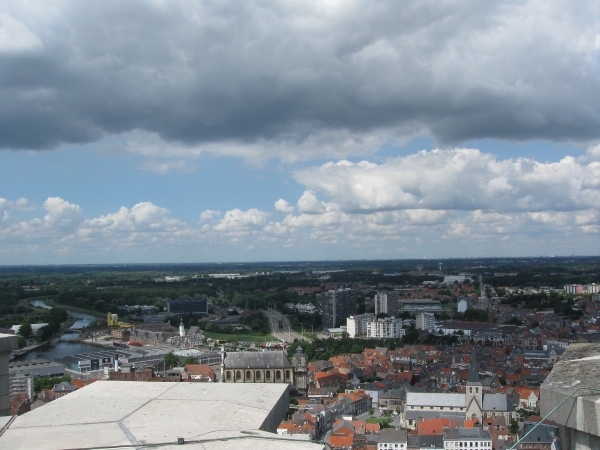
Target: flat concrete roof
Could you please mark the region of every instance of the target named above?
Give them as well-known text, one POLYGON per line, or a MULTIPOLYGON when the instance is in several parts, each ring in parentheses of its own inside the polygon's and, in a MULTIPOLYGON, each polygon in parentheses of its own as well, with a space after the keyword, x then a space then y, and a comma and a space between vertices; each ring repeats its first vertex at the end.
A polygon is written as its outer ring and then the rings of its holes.
POLYGON ((127 446, 123 448, 144 448, 144 445, 161 444, 161 448, 176 448, 178 438, 184 438, 188 449, 274 449, 322 450, 323 445, 280 438, 274 433, 279 422, 287 410, 287 384, 185 383, 132 382, 122 381, 99 381, 16 418, 0 438, 0 447, 27 450, 89 448, 99 448, 109 446, 127 446))

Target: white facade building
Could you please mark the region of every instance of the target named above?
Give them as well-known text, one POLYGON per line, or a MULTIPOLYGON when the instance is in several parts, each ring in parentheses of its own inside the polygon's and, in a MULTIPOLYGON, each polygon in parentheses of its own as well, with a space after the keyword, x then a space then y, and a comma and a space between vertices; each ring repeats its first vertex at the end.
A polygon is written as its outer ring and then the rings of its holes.
POLYGON ((435 330, 435 314, 427 312, 422 312, 416 315, 416 328, 420 330, 424 330, 433 331, 435 330))
POLYGON ((354 315, 347 318, 347 332, 350 338, 364 337, 367 336, 367 323, 375 321, 376 318, 375 315, 371 313, 366 313, 368 314, 354 315))
POLYGON ((564 285, 564 290, 566 294, 595 294, 600 293, 600 284, 593 283, 585 285, 578 284, 564 285))
POLYGON ((407 439, 407 435, 406 431, 402 430, 391 429, 382 429, 379 433, 378 439, 377 450, 405 450, 408 444, 407 439))
POLYGON ((367 323, 367 338, 399 338, 405 336, 405 331, 402 327, 402 320, 394 318, 387 318, 367 323))
POLYGON ((482 450, 492 450, 492 438, 488 431, 482 429, 477 427, 473 428, 445 428, 443 433, 444 445, 444 449, 451 450, 471 450, 475 449, 482 450))

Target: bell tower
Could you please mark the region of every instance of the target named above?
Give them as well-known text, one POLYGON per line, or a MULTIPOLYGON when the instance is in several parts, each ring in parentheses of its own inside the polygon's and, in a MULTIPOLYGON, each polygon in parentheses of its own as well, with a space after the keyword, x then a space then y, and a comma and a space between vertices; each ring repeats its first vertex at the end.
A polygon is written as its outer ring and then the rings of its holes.
POLYGON ((292 365, 294 373, 294 384, 298 392, 301 396, 306 397, 308 393, 308 377, 307 358, 303 351, 302 347, 299 346, 296 350, 292 358, 292 365))

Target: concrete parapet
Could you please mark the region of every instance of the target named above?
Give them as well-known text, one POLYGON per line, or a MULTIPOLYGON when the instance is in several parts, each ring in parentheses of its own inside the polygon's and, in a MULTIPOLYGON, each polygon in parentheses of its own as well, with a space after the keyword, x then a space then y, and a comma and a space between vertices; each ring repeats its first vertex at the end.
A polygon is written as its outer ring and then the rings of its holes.
POLYGON ((545 416, 563 402, 561 406, 550 415, 549 419, 560 424, 560 434, 564 450, 572 449, 585 450, 600 449, 600 344, 574 344, 567 349, 542 386, 540 392, 540 407, 541 415, 545 416))

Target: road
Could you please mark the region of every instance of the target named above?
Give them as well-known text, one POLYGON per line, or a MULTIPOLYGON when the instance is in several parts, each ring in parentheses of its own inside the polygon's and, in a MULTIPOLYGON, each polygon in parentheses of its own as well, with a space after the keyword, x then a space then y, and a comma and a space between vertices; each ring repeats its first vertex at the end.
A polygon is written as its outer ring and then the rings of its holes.
POLYGON ((268 317, 271 331, 271 334, 282 341, 292 342, 296 339, 301 340, 309 340, 300 334, 293 331, 287 318, 279 312, 272 309, 262 311, 268 317))

